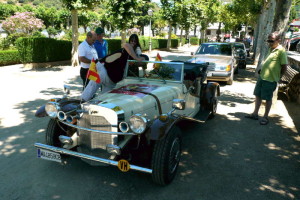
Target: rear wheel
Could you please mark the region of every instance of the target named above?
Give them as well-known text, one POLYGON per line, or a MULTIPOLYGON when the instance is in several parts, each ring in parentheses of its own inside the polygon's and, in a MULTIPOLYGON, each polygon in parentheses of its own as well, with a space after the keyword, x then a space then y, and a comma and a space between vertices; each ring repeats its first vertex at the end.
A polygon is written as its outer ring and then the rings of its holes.
POLYGON ((170 183, 174 178, 176 174, 178 167, 180 159, 181 153, 181 136, 180 129, 176 126, 174 126, 170 131, 162 140, 156 141, 153 152, 151 165, 153 170, 152 177, 153 181, 158 184, 161 185, 166 185, 170 183))
POLYGON ((62 145, 59 139, 59 136, 62 135, 66 135, 66 131, 67 129, 66 125, 63 124, 58 121, 59 120, 54 119, 50 119, 50 120, 47 127, 46 134, 46 144, 49 145, 57 147, 62 147, 62 145))

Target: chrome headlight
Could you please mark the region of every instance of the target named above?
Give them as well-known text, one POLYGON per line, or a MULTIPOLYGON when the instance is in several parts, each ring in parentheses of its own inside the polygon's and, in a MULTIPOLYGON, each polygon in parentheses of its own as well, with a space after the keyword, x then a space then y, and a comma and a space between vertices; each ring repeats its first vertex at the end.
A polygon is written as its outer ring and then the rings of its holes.
POLYGON ((131 116, 130 121, 130 127, 133 132, 137 134, 141 134, 146 130, 147 124, 147 119, 143 117, 139 114, 138 114, 131 116))
POLYGON ((59 107, 57 103, 55 102, 48 102, 45 107, 45 109, 48 115, 52 118, 58 117, 57 116, 57 114, 59 110, 59 107))

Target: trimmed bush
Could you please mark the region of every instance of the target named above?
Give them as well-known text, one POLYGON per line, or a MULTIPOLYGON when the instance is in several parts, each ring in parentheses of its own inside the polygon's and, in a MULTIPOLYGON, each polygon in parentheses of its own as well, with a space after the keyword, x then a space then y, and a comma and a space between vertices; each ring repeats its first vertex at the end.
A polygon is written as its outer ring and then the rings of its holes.
POLYGON ((16 46, 20 54, 20 58, 23 64, 24 63, 31 63, 50 62, 68 60, 72 59, 71 58, 72 42, 69 41, 57 40, 49 38, 29 38, 21 37, 23 38, 19 38, 16 42, 16 46))
POLYGON ((18 64, 21 63, 19 54, 17 50, 3 50, 5 51, 0 51, 0 66, 10 65, 14 64, 18 64))
MULTIPOLYGON (((22 37, 16 40, 16 46, 19 52, 21 63, 36 63, 49 62, 69 60, 71 59, 72 41, 58 40, 50 38, 31 37, 31 38, 22 37)), ((110 54, 121 48, 121 39, 106 39, 108 43, 108 54, 110 54)), ((167 39, 151 39, 152 49, 162 49, 167 47, 167 39)), ((140 43, 143 51, 149 50, 149 38, 140 38, 140 43)), ((179 39, 171 39, 171 47, 175 48, 179 46, 179 39)))
POLYGON ((199 38, 195 37, 191 37, 190 40, 190 44, 193 45, 199 45, 199 38))
POLYGON ((108 46, 108 54, 110 54, 116 51, 121 48, 121 39, 104 39, 107 40, 108 46))

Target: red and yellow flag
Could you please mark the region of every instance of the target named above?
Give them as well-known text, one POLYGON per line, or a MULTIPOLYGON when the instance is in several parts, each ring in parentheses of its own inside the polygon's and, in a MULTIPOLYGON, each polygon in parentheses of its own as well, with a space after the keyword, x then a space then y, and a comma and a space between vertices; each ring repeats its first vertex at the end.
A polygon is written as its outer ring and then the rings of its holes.
POLYGON ((95 81, 96 83, 100 83, 101 80, 99 75, 97 71, 96 64, 95 60, 93 59, 92 59, 87 75, 87 79, 95 81))
MULTIPOLYGON (((160 55, 159 54, 158 52, 157 55, 155 59, 155 61, 162 61, 162 59, 160 55)), ((156 70, 158 70, 160 66, 160 64, 156 63, 154 63, 153 68, 156 70)))

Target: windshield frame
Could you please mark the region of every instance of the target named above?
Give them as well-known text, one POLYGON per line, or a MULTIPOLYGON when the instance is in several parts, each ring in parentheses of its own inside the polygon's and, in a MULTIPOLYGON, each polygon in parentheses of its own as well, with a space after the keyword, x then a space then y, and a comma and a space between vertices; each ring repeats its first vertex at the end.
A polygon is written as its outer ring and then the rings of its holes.
MULTIPOLYGON (((141 82, 146 81, 156 81, 169 82, 178 83, 182 83, 184 78, 184 62, 174 62, 156 61, 144 61, 128 60, 126 64, 125 70, 124 73, 124 79, 133 79, 141 81, 141 82), (132 76, 128 75, 129 71, 129 67, 130 67, 129 63, 146 63, 148 67, 152 62, 153 66, 155 64, 165 64, 169 66, 171 65, 175 65, 178 66, 177 69, 176 73, 180 73, 180 78, 175 80, 165 79, 162 77, 158 75, 159 78, 143 77, 136 76, 132 76)), ((153 69, 147 67, 146 72, 146 74, 149 74, 151 70, 153 70, 153 69)))

